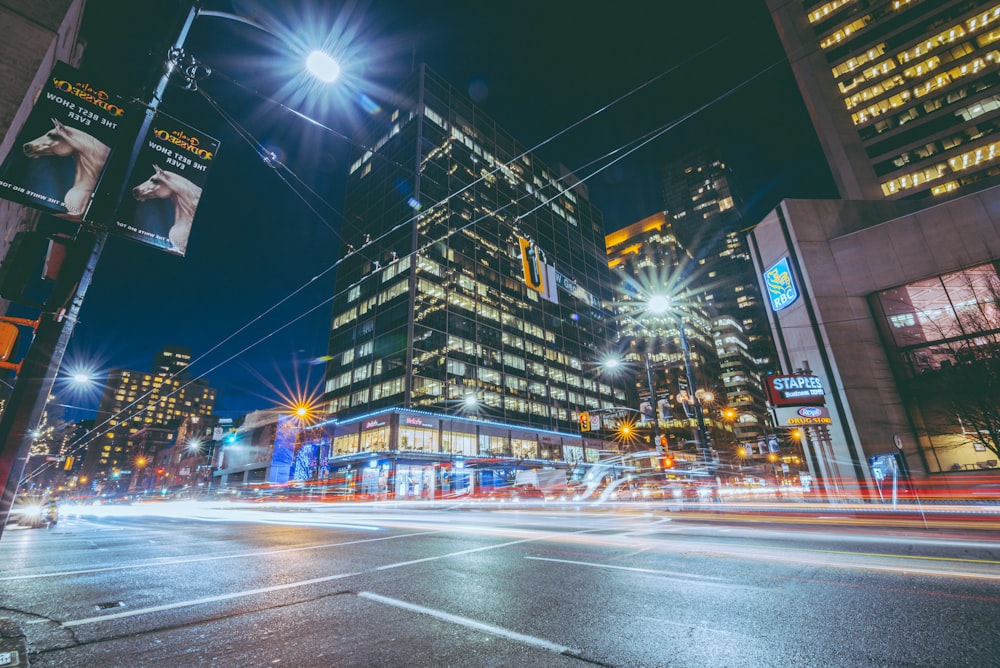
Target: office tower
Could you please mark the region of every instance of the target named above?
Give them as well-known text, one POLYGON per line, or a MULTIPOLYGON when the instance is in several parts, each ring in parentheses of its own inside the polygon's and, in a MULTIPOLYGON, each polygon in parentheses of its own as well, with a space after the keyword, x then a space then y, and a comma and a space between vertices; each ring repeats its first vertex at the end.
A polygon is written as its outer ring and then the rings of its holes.
POLYGON ((175 428, 186 418, 192 416, 208 417, 212 414, 216 391, 202 379, 189 380, 186 376, 186 364, 177 365, 178 355, 190 357, 190 352, 185 349, 168 347, 157 353, 152 372, 116 369, 109 374, 99 405, 95 428, 87 436, 86 453, 82 474, 93 484, 105 481, 107 489, 115 489, 118 481, 116 473, 132 469, 130 439, 134 433, 147 427, 175 428), (181 375, 173 375, 179 369, 181 375))
POLYGON ((152 367, 153 373, 159 375, 163 374, 173 377, 182 379, 188 377, 188 372, 187 368, 191 361, 192 354, 189 349, 180 347, 165 347, 154 356, 152 367))
POLYGON ((1000 183, 1000 142, 994 134, 1000 125, 1000 5, 992 1, 962 0, 916 2, 853 0, 802 1, 766 0, 841 195, 845 199, 909 199, 942 198, 963 195, 1000 183))
POLYGON ((730 168, 716 148, 695 150, 664 164, 661 173, 666 211, 681 242, 693 257, 697 267, 694 272, 691 288, 699 291, 711 313, 735 318, 747 339, 749 350, 758 368, 765 371, 774 367, 774 346, 745 236, 746 232, 741 215, 742 199, 730 168))
POLYGON ((375 450, 488 453, 562 459, 566 442, 527 434, 515 445, 510 435, 449 437, 451 418, 465 418, 578 438, 578 412, 614 403, 611 387, 595 371, 596 360, 615 341, 613 322, 603 306, 611 300, 610 274, 604 254, 602 215, 588 200, 586 186, 564 170, 547 166, 426 66, 421 66, 368 125, 348 172, 342 260, 338 265, 324 400, 338 422, 335 455, 375 450), (373 431, 363 427, 360 442, 351 421, 375 411, 420 410, 424 417, 404 416, 401 428, 398 415, 373 420, 373 431))
POLYGON ((627 343, 626 356, 631 365, 630 377, 642 404, 655 392, 658 418, 668 432, 678 434, 682 443, 691 437, 682 431, 690 427, 692 394, 705 401, 706 417, 716 394, 723 391, 710 314, 696 279, 697 264, 677 236, 674 225, 664 211, 607 234, 606 244, 609 267, 614 271, 618 286, 616 305, 619 311, 628 315, 622 322, 623 341, 627 343), (653 318, 647 311, 647 303, 652 297, 667 295, 675 300, 670 313, 653 318), (678 318, 683 318, 695 388, 689 388, 678 318))
POLYGON ((722 419, 731 424, 736 438, 741 441, 755 439, 764 434, 768 423, 764 385, 755 360, 751 353, 749 343, 740 323, 732 316, 724 315, 713 319, 713 330, 720 367, 720 382, 725 395, 725 402, 721 414, 722 419))

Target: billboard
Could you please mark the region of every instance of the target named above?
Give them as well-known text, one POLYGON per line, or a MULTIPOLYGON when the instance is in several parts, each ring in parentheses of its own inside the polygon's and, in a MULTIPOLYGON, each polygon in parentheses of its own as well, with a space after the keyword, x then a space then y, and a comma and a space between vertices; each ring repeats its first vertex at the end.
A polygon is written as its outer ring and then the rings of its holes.
POLYGON ((825 403, 825 390, 819 378, 811 375, 772 375, 765 378, 765 384, 769 400, 775 407, 786 406, 798 406, 821 405, 825 403))
POLYGON ((181 256, 186 253, 190 232, 210 166, 218 151, 219 144, 217 140, 174 119, 159 115, 154 120, 144 140, 135 165, 127 180, 127 190, 117 209, 113 232, 181 256))
POLYGON ((13 146, 0 169, 0 197, 73 221, 86 220, 94 189, 104 169, 108 156, 118 141, 126 111, 124 102, 118 96, 104 90, 98 83, 69 65, 58 61, 51 72, 13 146))

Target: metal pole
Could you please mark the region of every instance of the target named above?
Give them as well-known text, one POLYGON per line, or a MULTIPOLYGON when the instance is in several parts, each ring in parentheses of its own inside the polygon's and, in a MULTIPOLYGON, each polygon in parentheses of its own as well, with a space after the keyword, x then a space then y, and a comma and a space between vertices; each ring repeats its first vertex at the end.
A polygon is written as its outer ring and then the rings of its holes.
POLYGON ((697 426, 697 448, 702 451, 705 462, 711 462, 711 450, 707 433, 701 402, 697 395, 691 359, 690 350, 685 330, 683 316, 678 316, 677 320, 680 340, 688 385, 694 408, 697 426))
POLYGON ((650 402, 652 413, 653 422, 652 426, 653 442, 656 452, 662 452, 663 449, 660 443, 659 416, 657 408, 656 394, 648 352, 644 351, 642 354, 644 360, 647 379, 650 392, 650 402))
MULTIPOLYGON (((116 189, 117 197, 100 211, 104 230, 94 231, 82 225, 68 251, 67 261, 60 272, 44 313, 39 316, 39 324, 0 420, 0 537, 9 516, 18 487, 28 461, 32 440, 31 434, 40 421, 50 394, 107 237, 106 229, 113 223, 114 205, 124 192, 128 175, 135 163, 162 96, 168 84, 172 69, 167 67, 156 85, 125 163, 112 154, 101 181, 110 176, 120 179, 116 189)), ((193 2, 173 47, 180 49, 198 12, 198 2, 193 2)))

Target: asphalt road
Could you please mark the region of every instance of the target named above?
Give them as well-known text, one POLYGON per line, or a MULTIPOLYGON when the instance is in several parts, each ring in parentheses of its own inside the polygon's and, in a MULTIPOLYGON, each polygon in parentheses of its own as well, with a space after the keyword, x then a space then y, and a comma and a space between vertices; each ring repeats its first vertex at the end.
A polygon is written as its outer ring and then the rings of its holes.
POLYGON ((733 517, 670 511, 655 507, 546 507, 518 509, 484 506, 334 506, 216 507, 204 505, 109 508, 110 515, 65 516, 53 529, 6 530, 0 543, 0 617, 15 621, 26 635, 31 667, 80 666, 589 666, 1000 666, 1000 533, 974 521, 887 527, 875 517, 859 523, 840 517, 733 517))

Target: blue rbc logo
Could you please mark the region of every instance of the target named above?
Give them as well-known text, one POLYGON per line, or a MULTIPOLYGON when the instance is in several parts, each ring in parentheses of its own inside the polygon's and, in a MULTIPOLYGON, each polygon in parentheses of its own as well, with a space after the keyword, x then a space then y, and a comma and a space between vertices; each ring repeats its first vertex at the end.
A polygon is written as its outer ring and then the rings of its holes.
POLYGON ((765 272, 764 279, 771 304, 772 311, 780 311, 793 303, 799 295, 792 277, 788 257, 781 259, 765 272))

